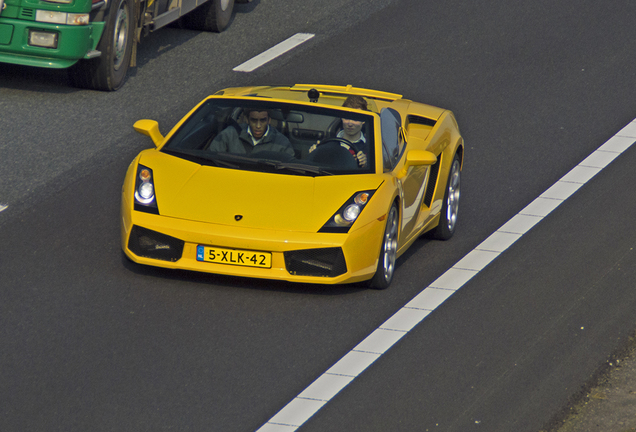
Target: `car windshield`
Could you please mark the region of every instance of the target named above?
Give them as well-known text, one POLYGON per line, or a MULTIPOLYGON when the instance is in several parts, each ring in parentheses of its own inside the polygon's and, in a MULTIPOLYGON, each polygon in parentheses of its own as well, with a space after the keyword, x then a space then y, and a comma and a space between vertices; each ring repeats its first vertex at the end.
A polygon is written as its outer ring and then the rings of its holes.
POLYGON ((372 173, 375 166, 373 134, 374 115, 351 112, 336 107, 327 108, 303 104, 270 102, 266 100, 240 99, 222 99, 212 98, 203 103, 180 127, 160 151, 201 164, 233 169, 269 172, 296 175, 334 175, 372 173))

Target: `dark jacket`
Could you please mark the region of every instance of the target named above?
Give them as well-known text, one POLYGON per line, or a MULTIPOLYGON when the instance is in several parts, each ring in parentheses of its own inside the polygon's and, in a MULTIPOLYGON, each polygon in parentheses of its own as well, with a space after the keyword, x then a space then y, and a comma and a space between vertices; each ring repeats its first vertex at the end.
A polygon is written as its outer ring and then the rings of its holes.
POLYGON ((255 146, 251 137, 247 131, 248 124, 242 124, 240 127, 240 134, 238 127, 232 126, 225 128, 212 142, 209 147, 209 151, 222 152, 227 152, 237 154, 249 154, 253 152, 268 151, 282 152, 294 157, 294 150, 289 141, 285 136, 277 131, 274 127, 270 126, 267 131, 261 142, 255 146))
MULTIPOLYGON (((363 133, 361 133, 360 137, 357 141, 353 142, 349 141, 357 148, 358 151, 362 151, 365 155, 365 156, 369 157, 369 145, 363 133)), ((337 135, 338 139, 339 138, 347 139, 345 138, 344 137, 344 132, 340 131, 337 135)), ((364 167, 368 166, 369 161, 367 159, 367 162, 364 167)))

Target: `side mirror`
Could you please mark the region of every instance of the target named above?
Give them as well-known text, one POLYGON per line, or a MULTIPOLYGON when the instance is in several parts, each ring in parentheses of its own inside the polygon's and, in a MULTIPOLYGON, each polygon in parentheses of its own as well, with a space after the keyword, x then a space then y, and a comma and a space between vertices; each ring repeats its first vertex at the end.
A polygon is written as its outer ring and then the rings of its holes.
POLYGON ((163 142, 164 136, 160 133, 159 128, 158 122, 151 120, 147 120, 139 120, 134 123, 133 128, 138 132, 142 134, 150 137, 155 145, 156 147, 163 142))
POLYGON ((432 165, 437 162, 437 157, 431 152, 423 150, 411 150, 407 152, 404 165, 398 177, 402 177, 407 174, 409 167, 413 166, 432 165))

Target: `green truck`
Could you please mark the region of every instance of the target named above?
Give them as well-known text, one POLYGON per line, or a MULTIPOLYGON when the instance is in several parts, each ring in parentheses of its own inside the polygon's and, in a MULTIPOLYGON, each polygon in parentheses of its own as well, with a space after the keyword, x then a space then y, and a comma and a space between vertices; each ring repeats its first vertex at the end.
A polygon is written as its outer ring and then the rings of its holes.
POLYGON ((188 29, 222 32, 229 24, 235 3, 246 3, 252 0, 0 0, 0 62, 47 68, 67 68, 71 82, 77 87, 108 91, 116 90, 124 84, 128 68, 135 65, 137 45, 142 36, 176 21, 188 29))

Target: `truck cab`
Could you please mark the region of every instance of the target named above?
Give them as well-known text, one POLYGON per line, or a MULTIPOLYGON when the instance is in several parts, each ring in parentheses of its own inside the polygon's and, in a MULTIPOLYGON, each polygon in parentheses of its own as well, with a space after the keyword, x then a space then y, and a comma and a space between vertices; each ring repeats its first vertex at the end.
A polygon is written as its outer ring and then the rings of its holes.
MULTIPOLYGON (((0 0, 0 63, 10 63, 43 68, 67 68, 72 83, 77 87, 108 91, 116 90, 124 84, 128 68, 136 64, 136 48, 141 36, 178 20, 187 28, 206 31, 222 31, 230 24, 235 0, 24 0, 0 0)), ((236 0, 244 4, 252 0, 236 0)))

